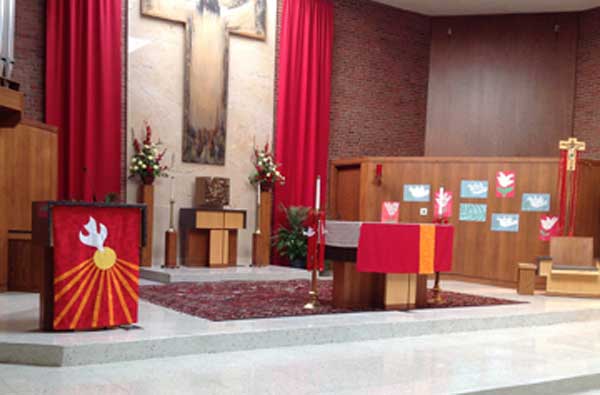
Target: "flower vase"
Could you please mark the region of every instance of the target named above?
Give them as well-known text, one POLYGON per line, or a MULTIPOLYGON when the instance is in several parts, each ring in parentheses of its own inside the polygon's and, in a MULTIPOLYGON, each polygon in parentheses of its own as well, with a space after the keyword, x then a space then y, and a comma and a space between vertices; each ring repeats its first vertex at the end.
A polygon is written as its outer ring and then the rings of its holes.
POLYGON ((141 176, 141 180, 143 185, 153 185, 153 184, 155 180, 155 176, 152 174, 150 175, 145 175, 141 176))
POLYGON ((152 267, 153 227, 153 211, 154 189, 153 184, 146 184, 144 183, 140 185, 138 197, 138 202, 146 205, 146 245, 142 248, 142 252, 140 266, 152 267))

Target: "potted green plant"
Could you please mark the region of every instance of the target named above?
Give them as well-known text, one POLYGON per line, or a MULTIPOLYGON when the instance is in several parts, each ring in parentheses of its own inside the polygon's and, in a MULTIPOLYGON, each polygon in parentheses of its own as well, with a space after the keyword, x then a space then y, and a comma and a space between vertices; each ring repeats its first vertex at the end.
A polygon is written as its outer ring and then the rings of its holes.
POLYGON ((306 268, 307 242, 307 237, 304 233, 305 227, 305 223, 307 220, 311 209, 309 207, 297 206, 284 207, 282 204, 281 209, 284 213, 286 218, 286 223, 281 226, 276 232, 274 244, 280 256, 284 257, 288 259, 292 267, 301 268, 306 268))

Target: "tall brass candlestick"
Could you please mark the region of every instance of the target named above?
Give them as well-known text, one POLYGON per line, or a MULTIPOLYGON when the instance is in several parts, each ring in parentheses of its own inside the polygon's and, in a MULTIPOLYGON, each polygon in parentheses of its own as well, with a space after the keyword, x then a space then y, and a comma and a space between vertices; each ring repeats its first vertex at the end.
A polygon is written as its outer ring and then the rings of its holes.
POLYGON ((302 307, 307 310, 314 310, 319 305, 318 288, 318 274, 319 266, 320 248, 325 248, 321 243, 321 231, 322 227, 320 213, 320 193, 321 181, 320 176, 317 176, 315 195, 315 221, 313 225, 315 226, 314 235, 308 237, 316 237, 315 247, 313 251, 308 251, 307 258, 312 260, 311 289, 309 292, 309 301, 302 307))
POLYGON ((174 206, 175 202, 174 195, 174 178, 172 175, 171 180, 171 196, 169 202, 170 207, 169 208, 170 212, 169 221, 169 227, 165 234, 165 263, 163 267, 170 268, 178 268, 177 261, 177 232, 175 228, 174 221, 174 206))

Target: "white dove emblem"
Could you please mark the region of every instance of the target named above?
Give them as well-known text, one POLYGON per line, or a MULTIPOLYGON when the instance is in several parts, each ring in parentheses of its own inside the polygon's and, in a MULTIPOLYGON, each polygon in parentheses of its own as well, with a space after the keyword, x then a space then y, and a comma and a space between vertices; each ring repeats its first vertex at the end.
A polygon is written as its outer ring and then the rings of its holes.
POLYGON ((104 251, 104 243, 108 235, 108 230, 104 224, 100 223, 100 232, 98 233, 96 220, 91 216, 88 223, 84 227, 88 234, 86 237, 80 230, 79 236, 79 240, 85 245, 97 248, 100 251, 104 251))
POLYGON ((541 219, 541 223, 542 227, 545 231, 547 231, 551 230, 558 221, 558 217, 554 216, 552 217, 546 217, 541 219))
POLYGON ((508 216, 501 216, 497 218, 497 219, 499 226, 503 228, 507 228, 512 227, 518 224, 518 220, 515 218, 508 216))
POLYGON ((481 182, 477 182, 475 183, 471 183, 467 184, 467 187, 471 193, 471 194, 476 195, 480 195, 484 194, 488 191, 488 187, 483 183, 481 182))
POLYGON ((420 186, 411 186, 408 188, 411 195, 416 198, 423 198, 429 195, 429 188, 422 185, 418 185, 420 186))
POLYGON ((499 184, 502 188, 505 188, 510 186, 514 184, 514 175, 513 173, 509 174, 505 174, 504 172, 500 171, 497 176, 497 180, 499 184))
POLYGON ((443 192, 436 197, 436 201, 438 204, 440 208, 445 208, 448 204, 451 198, 449 194, 447 192, 443 192))
POLYGON ((397 202, 384 202, 384 206, 388 214, 388 215, 393 216, 398 212, 399 208, 399 203, 397 202))
POLYGON ((527 199, 529 203, 532 208, 540 208, 546 206, 548 202, 547 199, 542 196, 536 195, 532 196, 528 196, 527 199))
POLYGON ((84 245, 96 248, 93 258, 95 265, 102 270, 108 270, 116 263, 117 257, 116 253, 112 248, 103 246, 108 236, 108 228, 103 224, 99 223, 100 230, 98 233, 97 221, 92 217, 90 217, 88 223, 84 227, 88 234, 87 236, 83 232, 79 231, 79 239, 84 245))

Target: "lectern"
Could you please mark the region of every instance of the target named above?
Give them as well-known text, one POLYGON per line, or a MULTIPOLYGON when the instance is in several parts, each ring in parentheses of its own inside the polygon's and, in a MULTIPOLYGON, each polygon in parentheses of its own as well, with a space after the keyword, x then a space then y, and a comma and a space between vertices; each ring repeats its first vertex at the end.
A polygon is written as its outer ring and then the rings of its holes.
POLYGON ((33 247, 42 267, 42 282, 40 296, 40 329, 45 331, 107 328, 137 322, 140 250, 145 243, 145 205, 105 204, 48 201, 32 203, 33 247))

